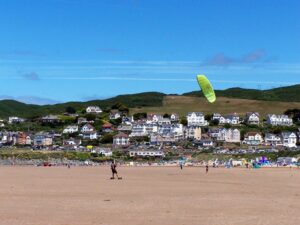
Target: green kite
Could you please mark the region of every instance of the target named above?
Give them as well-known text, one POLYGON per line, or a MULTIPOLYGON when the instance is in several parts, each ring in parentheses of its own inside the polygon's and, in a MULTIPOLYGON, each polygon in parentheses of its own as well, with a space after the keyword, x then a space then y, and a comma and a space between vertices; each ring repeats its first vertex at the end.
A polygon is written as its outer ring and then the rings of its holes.
POLYGON ((210 103, 212 103, 216 101, 216 96, 213 88, 210 82, 205 75, 197 75, 197 80, 200 87, 204 95, 210 103))

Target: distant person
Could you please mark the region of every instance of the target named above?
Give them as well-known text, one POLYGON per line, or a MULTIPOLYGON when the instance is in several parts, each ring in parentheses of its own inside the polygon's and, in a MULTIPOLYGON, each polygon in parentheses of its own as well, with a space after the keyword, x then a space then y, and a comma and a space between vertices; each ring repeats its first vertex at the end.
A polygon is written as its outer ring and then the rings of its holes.
POLYGON ((181 171, 183 168, 183 164, 184 163, 180 162, 180 167, 181 171))
POLYGON ((116 169, 117 166, 115 162, 112 162, 111 165, 112 176, 111 179, 115 179, 114 175, 115 177, 115 174, 118 179, 122 179, 123 178, 119 177, 116 169))
POLYGON ((249 166, 248 161, 245 165, 248 170, 249 168, 249 166))
POLYGON ((207 174, 209 170, 209 166, 207 165, 206 165, 206 172, 207 174))
POLYGON ((70 163, 67 164, 68 169, 70 169, 71 165, 70 167, 70 163))

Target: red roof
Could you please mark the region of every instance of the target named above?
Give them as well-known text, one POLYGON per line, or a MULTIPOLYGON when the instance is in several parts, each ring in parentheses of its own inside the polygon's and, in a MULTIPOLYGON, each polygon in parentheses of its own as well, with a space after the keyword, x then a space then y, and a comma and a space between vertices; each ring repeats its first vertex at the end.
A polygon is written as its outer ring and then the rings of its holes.
POLYGON ((113 137, 115 138, 122 138, 122 137, 126 138, 130 137, 126 134, 121 132, 119 133, 118 134, 113 137))
POLYGON ((113 126, 109 123, 105 123, 105 125, 104 123, 102 127, 105 128, 111 128, 113 126))

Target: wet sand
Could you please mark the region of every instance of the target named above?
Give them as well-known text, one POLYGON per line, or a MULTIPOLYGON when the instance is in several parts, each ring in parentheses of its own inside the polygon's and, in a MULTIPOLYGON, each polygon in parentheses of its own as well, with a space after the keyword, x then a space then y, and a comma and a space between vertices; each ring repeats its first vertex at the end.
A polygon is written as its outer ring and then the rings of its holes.
POLYGON ((300 170, 285 168, 261 169, 256 170, 212 168, 207 175, 204 168, 184 168, 181 172, 180 168, 154 167, 136 168, 122 167, 118 168, 123 180, 110 180, 110 167, 73 167, 69 169, 62 167, 0 167, 0 225, 93 225, 103 224, 112 225, 207 225, 233 225, 237 224, 252 225, 300 224, 300 170))

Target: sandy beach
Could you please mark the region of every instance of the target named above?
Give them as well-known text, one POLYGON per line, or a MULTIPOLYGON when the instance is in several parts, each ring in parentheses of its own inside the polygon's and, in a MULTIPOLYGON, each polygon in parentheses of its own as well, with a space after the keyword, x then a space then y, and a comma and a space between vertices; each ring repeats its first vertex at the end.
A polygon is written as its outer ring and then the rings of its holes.
POLYGON ((169 225, 233 225, 237 224, 250 225, 300 224, 300 170, 285 168, 259 169, 257 170, 237 169, 211 168, 209 174, 205 174, 205 168, 185 168, 181 171, 178 167, 119 167, 119 172, 123 180, 110 180, 110 167, 73 167, 69 169, 62 167, 0 167, 0 225, 94 225, 98 224, 117 225, 127 224, 134 225, 148 225, 152 224, 169 225))

